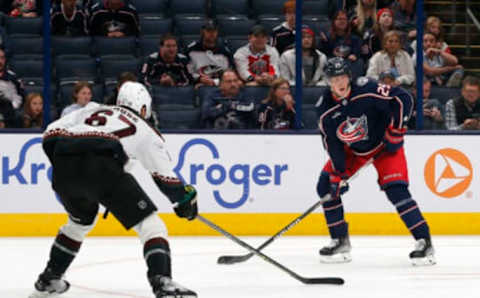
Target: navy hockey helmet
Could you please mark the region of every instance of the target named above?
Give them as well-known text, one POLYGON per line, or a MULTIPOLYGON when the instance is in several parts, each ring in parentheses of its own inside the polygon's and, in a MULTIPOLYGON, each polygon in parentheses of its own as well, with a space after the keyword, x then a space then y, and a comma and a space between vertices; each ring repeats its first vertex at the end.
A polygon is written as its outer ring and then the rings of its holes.
POLYGON ((329 58, 326 65, 324 71, 327 77, 328 78, 329 78, 346 74, 347 75, 348 75, 350 79, 352 77, 350 68, 345 59, 340 57, 329 58))

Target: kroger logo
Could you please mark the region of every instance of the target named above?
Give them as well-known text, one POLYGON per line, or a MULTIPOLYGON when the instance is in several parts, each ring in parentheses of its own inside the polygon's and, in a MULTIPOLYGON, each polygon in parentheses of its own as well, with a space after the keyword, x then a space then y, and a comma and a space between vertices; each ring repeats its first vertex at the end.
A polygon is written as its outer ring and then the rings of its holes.
POLYGON ((26 185, 30 184, 35 185, 39 183, 39 176, 45 174, 50 182, 52 178, 52 168, 44 162, 36 163, 27 163, 26 161, 29 150, 36 145, 42 143, 42 139, 39 137, 28 140, 23 146, 20 151, 17 164, 12 164, 9 156, 2 157, 2 185, 11 184, 15 179, 19 184, 26 185))
POLYGON ((230 168, 226 168, 220 161, 220 155, 218 150, 214 144, 206 139, 198 138, 191 140, 184 144, 179 153, 179 159, 174 171, 178 177, 185 183, 196 185, 200 177, 204 178, 211 186, 220 186, 226 182, 229 182, 242 187, 241 198, 231 198, 232 195, 221 193, 219 189, 213 190, 214 198, 218 204, 225 208, 237 208, 243 205, 249 197, 252 183, 261 186, 274 185, 276 186, 281 184, 282 173, 288 171, 288 165, 275 164, 271 167, 265 164, 258 164, 254 165, 248 164, 233 164, 230 168), (185 160, 188 152, 196 146, 204 146, 210 151, 215 162, 208 165, 202 160, 198 163, 192 163, 185 166, 185 160), (185 179, 180 172, 184 167, 189 168, 190 176, 185 179))

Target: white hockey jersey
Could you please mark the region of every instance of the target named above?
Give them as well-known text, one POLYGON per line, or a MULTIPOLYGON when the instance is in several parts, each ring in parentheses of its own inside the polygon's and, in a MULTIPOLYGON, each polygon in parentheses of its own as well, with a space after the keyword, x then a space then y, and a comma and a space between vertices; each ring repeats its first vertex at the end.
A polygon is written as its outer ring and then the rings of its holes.
MULTIPOLYGON (((63 136, 68 137, 96 136, 105 138, 118 140, 122 145, 125 152, 131 160, 138 160, 146 170, 148 170, 153 177, 162 180, 174 180, 176 183, 178 180, 173 172, 173 164, 169 153, 165 146, 165 141, 158 131, 152 127, 140 116, 128 109, 118 106, 96 105, 77 110, 55 121, 48 126, 44 134, 44 139, 52 137, 59 137, 63 136)), ((131 161, 125 166, 127 171, 133 163, 131 161)))

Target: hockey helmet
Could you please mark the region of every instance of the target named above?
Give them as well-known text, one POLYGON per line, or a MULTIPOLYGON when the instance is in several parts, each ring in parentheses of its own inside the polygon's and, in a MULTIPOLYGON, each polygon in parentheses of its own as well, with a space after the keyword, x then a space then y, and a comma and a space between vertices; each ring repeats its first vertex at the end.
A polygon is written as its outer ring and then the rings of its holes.
POLYGON ((349 66, 344 58, 339 57, 329 58, 326 64, 325 69, 324 71, 327 77, 328 78, 329 78, 346 74, 347 75, 351 78, 351 71, 349 66))
POLYGON ((117 105, 127 107, 131 109, 140 114, 144 105, 146 108, 146 113, 145 117, 146 119, 150 118, 151 114, 151 107, 152 99, 149 92, 143 84, 136 82, 126 81, 120 88, 118 94, 117 101, 117 105))

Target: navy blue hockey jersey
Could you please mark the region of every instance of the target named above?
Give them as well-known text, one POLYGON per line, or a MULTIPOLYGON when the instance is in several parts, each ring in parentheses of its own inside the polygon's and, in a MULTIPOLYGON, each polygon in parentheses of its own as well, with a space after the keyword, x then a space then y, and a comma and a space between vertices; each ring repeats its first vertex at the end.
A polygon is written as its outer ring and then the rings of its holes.
POLYGON ((319 126, 322 135, 325 148, 328 152, 336 171, 345 173, 345 147, 349 147, 356 155, 367 155, 382 146, 385 132, 389 124, 396 128, 401 128, 405 127, 412 113, 413 105, 413 98, 407 91, 399 87, 391 87, 360 77, 358 85, 352 83, 352 89, 350 94, 347 98, 340 100, 335 99, 328 88, 319 102, 319 109, 320 113, 319 126))

